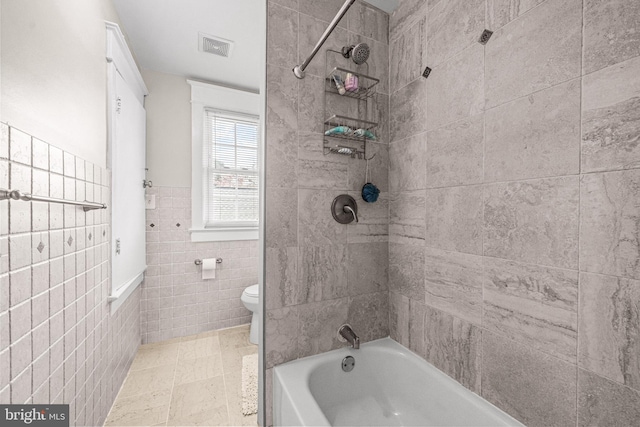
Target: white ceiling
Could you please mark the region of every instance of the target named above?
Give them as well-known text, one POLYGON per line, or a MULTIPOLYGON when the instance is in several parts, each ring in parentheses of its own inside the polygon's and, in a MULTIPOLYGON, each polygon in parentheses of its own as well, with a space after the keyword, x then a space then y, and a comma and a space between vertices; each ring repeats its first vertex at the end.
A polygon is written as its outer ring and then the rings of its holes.
POLYGON ((260 51, 264 43, 259 24, 261 17, 260 8, 255 7, 256 0, 113 0, 127 36, 140 67, 153 70, 247 89, 258 90, 261 64, 260 51), (231 57, 225 58, 208 53, 203 53, 198 50, 198 32, 234 41, 231 57))
MULTIPOLYGON (((257 0, 113 0, 130 43, 140 67, 194 79, 203 80, 240 88, 258 90, 259 86, 261 63, 260 49, 264 47, 264 35, 259 24, 261 17, 260 8, 256 6, 257 0), (206 53, 202 53, 198 50, 198 32, 233 41, 234 45, 230 59, 206 53)), ((371 4, 390 13, 397 5, 397 0, 366 0, 371 4)))

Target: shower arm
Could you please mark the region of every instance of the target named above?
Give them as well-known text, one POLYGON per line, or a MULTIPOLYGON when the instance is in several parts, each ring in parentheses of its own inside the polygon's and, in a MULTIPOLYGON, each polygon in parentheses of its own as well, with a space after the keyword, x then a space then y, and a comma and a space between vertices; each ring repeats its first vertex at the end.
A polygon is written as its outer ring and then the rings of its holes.
POLYGON ((293 70, 295 76, 299 79, 303 79, 305 76, 305 70, 311 61, 320 49, 326 40, 335 28, 346 13, 356 0, 346 0, 343 5, 322 35, 320 39, 313 49, 311 53, 304 62, 300 65, 295 66, 293 70))

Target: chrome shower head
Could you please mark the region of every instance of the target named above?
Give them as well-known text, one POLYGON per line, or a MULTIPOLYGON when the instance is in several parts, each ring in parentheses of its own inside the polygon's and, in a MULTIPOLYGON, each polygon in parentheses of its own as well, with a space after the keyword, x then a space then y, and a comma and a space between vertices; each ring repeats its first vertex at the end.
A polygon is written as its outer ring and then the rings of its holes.
POLYGON ((358 43, 360 44, 350 46, 346 46, 342 48, 342 55, 346 58, 350 58, 358 65, 362 64, 367 61, 370 53, 370 47, 365 43, 358 43))

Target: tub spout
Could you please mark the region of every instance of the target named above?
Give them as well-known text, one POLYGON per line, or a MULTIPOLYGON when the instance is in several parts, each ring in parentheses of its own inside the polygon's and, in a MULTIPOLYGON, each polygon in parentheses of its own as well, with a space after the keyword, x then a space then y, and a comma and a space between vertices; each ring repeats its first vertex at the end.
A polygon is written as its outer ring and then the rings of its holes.
POLYGON ((352 348, 359 349, 360 345, 360 340, 359 338, 348 324, 345 324, 340 327, 338 331, 339 336, 351 344, 352 348))

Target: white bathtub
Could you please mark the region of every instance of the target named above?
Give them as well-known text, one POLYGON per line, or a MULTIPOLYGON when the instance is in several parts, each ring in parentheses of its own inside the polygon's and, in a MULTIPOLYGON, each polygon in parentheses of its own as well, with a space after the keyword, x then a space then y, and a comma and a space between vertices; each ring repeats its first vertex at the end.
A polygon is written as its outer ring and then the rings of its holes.
POLYGON ((360 350, 345 348, 298 360, 275 367, 273 377, 273 421, 276 426, 522 426, 522 424, 458 383, 421 358, 389 338, 385 338, 362 345, 360 350), (341 365, 343 358, 349 355, 355 357, 355 368, 350 372, 343 372, 341 365))

